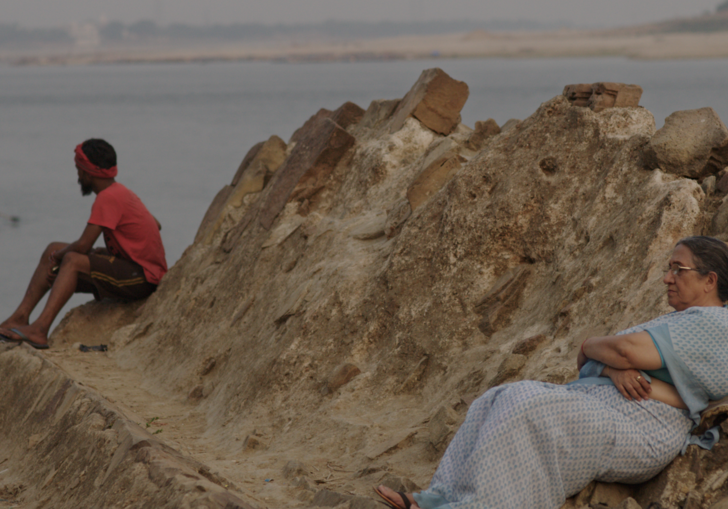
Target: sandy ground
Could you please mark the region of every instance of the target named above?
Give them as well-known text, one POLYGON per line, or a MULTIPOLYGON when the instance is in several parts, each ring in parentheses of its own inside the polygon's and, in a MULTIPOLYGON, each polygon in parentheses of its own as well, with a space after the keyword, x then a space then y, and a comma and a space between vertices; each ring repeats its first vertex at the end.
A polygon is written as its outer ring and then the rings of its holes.
MULTIPOLYGON (((119 367, 113 358, 113 354, 97 352, 81 353, 76 345, 59 345, 42 353, 78 382, 95 390, 122 410, 126 416, 178 451, 203 463, 230 484, 227 488, 262 507, 286 507, 309 506, 317 490, 326 489, 352 495, 367 496, 372 495, 372 486, 383 476, 357 476, 357 470, 336 460, 312 454, 306 460, 307 474, 305 484, 283 478, 282 469, 288 461, 277 452, 258 451, 243 455, 226 447, 220 437, 208 432, 204 416, 193 403, 176 400, 145 387, 141 373, 119 367)), ((0 501, 0 509, 11 507, 21 508, 14 500, 0 501)))
POLYGON ((9 50, 0 51, 0 62, 29 65, 46 64, 63 64, 240 60, 285 61, 341 61, 438 58, 476 58, 491 57, 516 58, 615 56, 644 59, 728 58, 728 32, 669 34, 633 34, 617 31, 595 31, 561 30, 554 32, 486 32, 482 31, 434 36, 414 36, 346 41, 275 41, 264 43, 205 45, 160 44, 143 46, 122 46, 106 47, 42 48, 31 51, 9 50))

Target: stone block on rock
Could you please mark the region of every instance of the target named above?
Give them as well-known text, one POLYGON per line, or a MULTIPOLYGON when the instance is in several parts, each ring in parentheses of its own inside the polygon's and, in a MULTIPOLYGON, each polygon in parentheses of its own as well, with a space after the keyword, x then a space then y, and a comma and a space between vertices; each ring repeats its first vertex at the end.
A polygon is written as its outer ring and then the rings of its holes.
POLYGON ((566 85, 563 91, 563 95, 574 105, 584 107, 588 106, 588 102, 593 92, 592 84, 574 84, 570 85, 566 85))
POLYGON ((287 146, 282 139, 274 135, 261 145, 256 152, 255 156, 246 164, 246 159, 242 162, 233 181, 235 188, 228 201, 227 205, 240 208, 244 196, 251 193, 260 192, 285 159, 287 146))
POLYGON ((643 91, 641 87, 637 85, 633 85, 609 82, 600 82, 593 85, 593 91, 588 105, 594 112, 599 112, 612 107, 637 107, 643 91))
POLYGON ((637 107, 643 91, 641 87, 637 85, 611 82, 600 82, 592 84, 574 84, 565 86, 563 94, 573 106, 587 107, 591 108, 594 112, 599 112, 605 109, 615 107, 637 107))
POLYGON ((317 113, 312 116, 299 128, 295 131, 289 140, 289 143, 297 143, 310 132, 314 125, 323 119, 330 119, 333 114, 332 111, 322 107, 317 113))
POLYGON ((298 134, 298 142, 272 179, 270 185, 270 190, 261 209, 259 219, 261 225, 266 229, 270 229, 275 219, 288 201, 295 188, 300 184, 307 188, 311 186, 315 186, 318 181, 330 174, 344 155, 355 144, 355 138, 328 117, 311 120, 304 125, 305 130, 298 134))
POLYGON ((644 148, 645 165, 651 169, 659 168, 664 172, 695 179, 699 179, 722 170, 728 161, 728 130, 712 108, 707 107, 702 109, 678 111, 667 117, 664 126, 656 132, 644 148))
POLYGON ((361 107, 352 102, 348 101, 333 112, 330 118, 345 130, 352 125, 359 123, 363 117, 365 112, 361 107))
POLYGON ((442 70, 438 68, 434 68, 423 71, 418 80, 402 100, 393 115, 390 131, 392 134, 402 128, 407 118, 411 116, 415 118, 428 128, 440 134, 447 135, 451 133, 460 122, 460 113, 469 95, 469 90, 467 84, 453 79, 442 70))

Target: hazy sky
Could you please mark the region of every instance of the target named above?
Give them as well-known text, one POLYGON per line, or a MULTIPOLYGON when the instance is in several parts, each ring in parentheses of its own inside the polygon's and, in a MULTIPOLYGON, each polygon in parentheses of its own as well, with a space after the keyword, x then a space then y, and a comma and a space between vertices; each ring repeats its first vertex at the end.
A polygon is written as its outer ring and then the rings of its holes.
POLYGON ((421 21, 437 19, 524 19, 548 21, 568 21, 582 25, 597 26, 609 26, 657 21, 674 17, 698 15, 717 6, 722 0, 462 0, 182 0, 0 0, 0 23, 17 23, 23 26, 50 26, 90 20, 117 20, 127 23, 149 18, 160 24, 182 22, 191 24, 260 22, 267 24, 281 23, 316 22, 328 19, 372 21, 388 20, 399 21, 421 21))

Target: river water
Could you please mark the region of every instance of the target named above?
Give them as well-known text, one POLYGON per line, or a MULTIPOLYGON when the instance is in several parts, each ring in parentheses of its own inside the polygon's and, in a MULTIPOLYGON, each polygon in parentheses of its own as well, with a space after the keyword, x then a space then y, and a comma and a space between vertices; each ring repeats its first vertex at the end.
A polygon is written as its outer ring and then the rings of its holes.
MULTIPOLYGON (((470 95, 462 114, 463 122, 472 127, 475 121, 493 118, 501 125, 510 118, 526 119, 543 102, 561 93, 564 84, 612 81, 640 84, 644 89, 641 104, 653 113, 659 128, 673 111, 711 106, 728 122, 728 67, 725 60, 634 61, 620 58, 564 59, 527 60, 477 59, 313 64, 233 63, 92 66, 0 67, 0 317, 8 317, 19 301, 44 246, 51 241, 74 241, 83 230, 94 197, 81 197, 73 161, 74 145, 89 137, 104 137, 117 148, 119 167, 118 181, 135 191, 163 225, 162 234, 170 267, 192 241, 202 217, 217 191, 230 181, 248 148, 275 133, 285 139, 320 107, 334 109, 348 100, 366 108, 371 100, 403 97, 424 68, 439 67, 470 86, 470 95), (18 216, 17 224, 7 216, 18 216)), ((62 313, 90 298, 76 295, 62 313)))

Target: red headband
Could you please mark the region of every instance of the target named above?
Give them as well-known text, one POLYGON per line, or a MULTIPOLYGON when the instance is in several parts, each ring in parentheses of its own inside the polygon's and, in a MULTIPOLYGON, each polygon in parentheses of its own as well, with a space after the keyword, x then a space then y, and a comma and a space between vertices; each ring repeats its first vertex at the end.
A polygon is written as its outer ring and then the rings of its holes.
POLYGON ((114 178, 117 174, 117 165, 107 169, 102 168, 91 163, 82 149, 82 144, 78 144, 75 149, 75 163, 77 167, 94 177, 103 178, 114 178))

